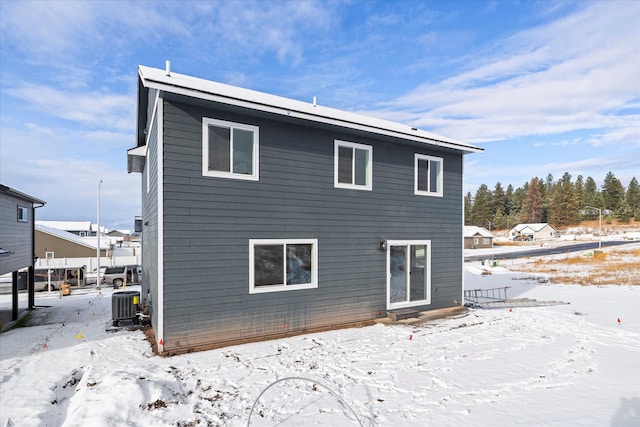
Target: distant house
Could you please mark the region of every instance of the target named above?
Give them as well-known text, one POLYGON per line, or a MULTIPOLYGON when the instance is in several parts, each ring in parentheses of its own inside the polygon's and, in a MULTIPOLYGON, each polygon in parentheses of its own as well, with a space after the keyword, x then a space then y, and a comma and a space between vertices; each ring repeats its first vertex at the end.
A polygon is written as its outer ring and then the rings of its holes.
POLYGON ((543 240, 552 238, 556 236, 558 232, 556 229, 547 223, 533 223, 529 224, 520 224, 511 229, 509 233, 510 238, 514 240, 543 240))
POLYGON ((81 237, 85 237, 96 236, 97 225, 92 225, 90 221, 47 221, 39 220, 36 224, 47 227, 51 229, 56 229, 65 231, 76 235, 81 237))
MULTIPOLYGON (((45 226, 38 221, 35 227, 35 240, 36 244, 35 249, 36 255, 41 259, 70 258, 97 257, 97 239, 88 240, 80 237, 76 234, 45 226)), ((103 241, 101 244, 101 256, 107 256, 109 241, 103 241)))
POLYGON ((12 273, 12 311, 9 320, 13 321, 18 319, 18 271, 27 267, 28 309, 33 309, 35 300, 34 289, 34 265, 35 261, 34 240, 35 209, 45 205, 44 201, 11 188, 0 184, 0 275, 12 273))
POLYGON ((463 156, 483 149, 408 126, 160 70, 141 66, 138 71, 137 147, 128 151, 128 172, 141 172, 142 204, 143 297, 151 302, 152 324, 159 353, 170 354, 359 324, 381 317, 396 309, 427 310, 460 306, 462 301, 463 156))
POLYGON ((486 228, 474 226, 464 226, 463 232, 464 238, 464 248, 466 249, 489 248, 493 247, 493 240, 494 236, 486 228))
POLYGON ((111 237, 122 238, 128 236, 130 236, 130 232, 127 230, 118 230, 114 229, 105 234, 111 237))

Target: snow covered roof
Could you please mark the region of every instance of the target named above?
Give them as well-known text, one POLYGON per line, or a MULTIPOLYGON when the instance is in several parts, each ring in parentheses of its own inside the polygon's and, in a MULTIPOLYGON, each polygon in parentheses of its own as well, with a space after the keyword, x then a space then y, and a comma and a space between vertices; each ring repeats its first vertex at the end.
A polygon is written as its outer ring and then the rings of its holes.
POLYGON ((0 193, 19 199, 32 203, 36 203, 39 204, 44 205, 47 203, 44 201, 29 195, 21 192, 10 187, 0 184, 0 193))
POLYGON ((464 226, 464 228, 463 233, 464 237, 472 237, 476 236, 487 237, 491 238, 495 236, 483 227, 471 226, 464 226))
MULTIPOLYGON (((318 105, 314 103, 309 103, 233 86, 190 76, 144 66, 139 66, 138 70, 140 83, 144 87, 216 102, 297 118, 390 136, 461 151, 465 153, 482 152, 481 148, 406 125, 368 116, 343 111, 318 105)), ((144 126, 139 119, 138 124, 138 146, 144 145, 144 126)), ((139 114, 143 113, 139 105, 139 114)), ((144 96, 140 93, 139 98, 144 96)))
POLYGON ((50 228, 67 231, 89 231, 92 229, 90 221, 46 221, 38 220, 35 225, 41 225, 50 228))
POLYGON ((528 228, 535 232, 537 232, 548 226, 552 228, 554 228, 547 223, 522 223, 524 224, 519 224, 514 227, 513 230, 518 231, 518 232, 523 230, 524 229, 528 228))
MULTIPOLYGON (((96 249, 96 246, 89 243, 85 241, 77 235, 60 229, 48 226, 43 224, 39 221, 36 221, 35 228, 37 230, 59 238, 72 242, 76 244, 91 248, 96 249)), ((47 220, 42 222, 48 222, 47 220)))
MULTIPOLYGON (((97 237, 81 237, 77 235, 57 228, 49 227, 40 223, 37 221, 35 225, 35 229, 48 234, 71 242, 80 245, 97 250, 97 237)), ((101 249, 108 249, 111 242, 107 238, 103 237, 100 244, 101 249)))

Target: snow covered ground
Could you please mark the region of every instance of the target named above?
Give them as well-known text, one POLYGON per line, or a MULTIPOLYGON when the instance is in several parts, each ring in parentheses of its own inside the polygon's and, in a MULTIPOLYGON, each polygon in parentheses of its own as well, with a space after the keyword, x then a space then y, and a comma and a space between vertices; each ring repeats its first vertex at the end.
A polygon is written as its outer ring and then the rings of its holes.
MULTIPOLYGON (((466 289, 512 286, 510 296, 571 302, 567 305, 471 310, 455 317, 419 324, 381 325, 306 335, 165 358, 155 356, 141 331, 105 332, 110 323, 112 290, 80 290, 67 297, 38 293, 36 303, 44 308, 36 310, 30 325, 0 334, 0 426, 244 426, 303 426, 312 425, 335 426, 451 426, 640 426, 640 286, 604 286, 548 285, 523 279, 523 273, 477 274, 481 270, 471 263, 465 275, 466 289)), ((8 304, 7 296, 0 303, 8 304)))

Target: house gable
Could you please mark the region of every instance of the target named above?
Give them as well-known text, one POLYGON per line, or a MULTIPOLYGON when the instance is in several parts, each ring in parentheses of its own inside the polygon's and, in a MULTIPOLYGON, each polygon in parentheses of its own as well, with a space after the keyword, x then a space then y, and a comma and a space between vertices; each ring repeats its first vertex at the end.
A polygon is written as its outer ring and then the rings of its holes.
MULTIPOLYGON (((96 257, 96 246, 91 244, 76 234, 38 224, 36 224, 35 231, 35 252, 37 257, 44 259, 51 257, 60 258, 71 258, 96 257)), ((106 256, 107 250, 101 249, 101 256, 106 256)))
POLYGON ((522 224, 517 224, 514 228, 510 230, 509 234, 511 238, 518 238, 521 236, 528 236, 533 239, 537 239, 550 238, 556 235, 557 231, 554 227, 547 223, 531 223, 529 224, 526 223, 522 224))

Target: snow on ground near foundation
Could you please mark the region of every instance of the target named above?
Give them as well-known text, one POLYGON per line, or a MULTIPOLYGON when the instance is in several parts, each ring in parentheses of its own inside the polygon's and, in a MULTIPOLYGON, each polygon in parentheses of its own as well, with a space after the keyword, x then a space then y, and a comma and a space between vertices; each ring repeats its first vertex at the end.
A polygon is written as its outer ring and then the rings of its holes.
POLYGON ((154 356, 141 331, 105 332, 111 318, 111 290, 80 290, 65 298, 38 293, 36 305, 51 307, 35 310, 34 326, 16 329, 0 334, 0 426, 246 426, 252 405, 263 390, 279 379, 299 376, 308 380, 285 380, 270 387, 260 398, 251 419, 251 426, 359 425, 351 410, 364 426, 455 426, 640 426, 640 287, 626 286, 593 287, 544 285, 511 273, 480 276, 471 269, 465 275, 466 289, 512 286, 513 296, 566 301, 571 305, 502 309, 472 310, 462 315, 421 324, 380 325, 312 334, 165 358, 154 356))

